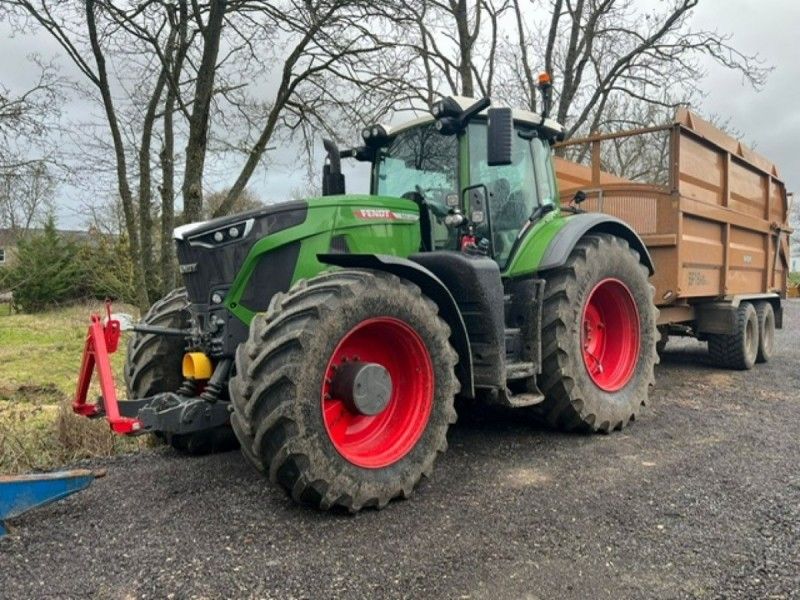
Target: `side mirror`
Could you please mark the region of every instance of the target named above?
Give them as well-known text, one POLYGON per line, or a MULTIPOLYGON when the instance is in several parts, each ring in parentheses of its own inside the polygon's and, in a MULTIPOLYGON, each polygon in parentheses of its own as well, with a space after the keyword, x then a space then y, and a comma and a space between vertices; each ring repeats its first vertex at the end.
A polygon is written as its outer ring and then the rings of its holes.
POLYGON ((575 205, 579 205, 586 200, 587 196, 585 192, 582 190, 578 190, 575 194, 572 201, 575 205))
POLYGON ((487 146, 487 162, 489 166, 499 166, 510 165, 512 161, 513 133, 513 123, 512 110, 509 108, 492 108, 487 111, 488 117, 487 146))

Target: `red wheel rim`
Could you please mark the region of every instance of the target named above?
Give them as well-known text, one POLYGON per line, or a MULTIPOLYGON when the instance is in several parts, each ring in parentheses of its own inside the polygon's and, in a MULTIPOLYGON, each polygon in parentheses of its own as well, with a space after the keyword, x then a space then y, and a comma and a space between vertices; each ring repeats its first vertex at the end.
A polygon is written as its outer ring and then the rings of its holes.
POLYGON ((593 288, 584 306, 581 321, 581 339, 584 364, 593 382, 604 391, 613 392, 623 388, 632 378, 638 360, 640 335, 639 316, 635 301, 628 287, 617 279, 609 278, 601 281, 593 288))
POLYGON ((397 462, 410 452, 424 432, 429 419, 433 403, 434 381, 432 362, 424 343, 416 331, 403 321, 389 317, 380 317, 365 320, 352 329, 341 339, 327 365, 322 390, 322 414, 327 433, 336 450, 351 463, 364 468, 382 468, 397 462), (377 415, 371 416, 352 411, 343 400, 332 396, 332 383, 337 367, 345 361, 359 361, 379 364, 388 371, 392 382, 392 392, 385 409, 377 415))

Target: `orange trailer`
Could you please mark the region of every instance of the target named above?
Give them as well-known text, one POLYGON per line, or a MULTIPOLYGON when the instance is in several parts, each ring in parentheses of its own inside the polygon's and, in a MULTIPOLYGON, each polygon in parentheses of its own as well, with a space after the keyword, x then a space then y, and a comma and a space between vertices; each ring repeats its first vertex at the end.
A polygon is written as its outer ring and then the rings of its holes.
POLYGON ((786 297, 789 266, 788 200, 785 187, 774 164, 686 109, 680 109, 672 124, 565 141, 557 146, 555 163, 562 205, 574 204, 575 194, 581 190, 586 196, 579 208, 611 214, 629 223, 639 234, 651 253, 656 269, 651 281, 655 288, 655 302, 661 312, 658 321, 663 347, 669 334, 687 334, 710 340, 709 348, 724 365, 749 368, 749 364, 734 364, 723 356, 737 335, 743 344, 759 344, 759 357, 766 359, 771 348, 760 347, 771 342, 769 318, 774 326, 781 327, 781 299, 786 297), (751 305, 762 330, 757 340, 747 339, 747 331, 737 331, 744 317, 746 329, 751 305))

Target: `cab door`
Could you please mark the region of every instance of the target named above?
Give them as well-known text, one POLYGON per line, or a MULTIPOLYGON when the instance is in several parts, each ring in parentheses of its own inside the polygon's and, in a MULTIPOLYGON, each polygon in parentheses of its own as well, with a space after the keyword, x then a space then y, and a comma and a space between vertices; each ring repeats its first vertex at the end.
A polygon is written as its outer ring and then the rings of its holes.
POLYGON ((468 144, 469 186, 485 185, 488 197, 489 217, 475 232, 490 241, 492 255, 502 269, 508 261, 517 238, 524 229, 535 209, 543 203, 554 203, 556 191, 550 160, 550 150, 548 142, 537 137, 534 129, 516 127, 514 136, 511 164, 500 166, 489 166, 487 160, 487 126, 485 122, 472 122, 469 127, 468 144))

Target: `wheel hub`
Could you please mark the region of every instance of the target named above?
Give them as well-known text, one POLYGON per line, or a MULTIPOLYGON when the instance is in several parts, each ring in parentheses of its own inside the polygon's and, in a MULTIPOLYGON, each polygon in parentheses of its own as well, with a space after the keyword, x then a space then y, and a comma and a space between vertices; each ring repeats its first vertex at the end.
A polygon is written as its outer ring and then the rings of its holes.
POLYGON ((432 360, 420 335, 407 322, 391 317, 380 316, 366 319, 347 332, 336 346, 327 365, 321 392, 321 407, 324 426, 331 442, 342 457, 361 468, 383 468, 400 460, 412 450, 425 431, 432 410, 435 385, 432 360))
POLYGON ((392 394, 392 381, 388 370, 378 363, 355 362, 345 362, 337 368, 332 383, 332 395, 344 401, 350 411, 362 415, 374 416, 384 411, 388 404, 392 394))
POLYGON ((590 293, 584 306, 581 322, 581 340, 584 363, 588 373, 595 384, 604 391, 615 392, 624 387, 633 376, 638 359, 640 337, 639 314, 633 297, 627 286, 620 280, 609 278, 599 282, 590 293))

